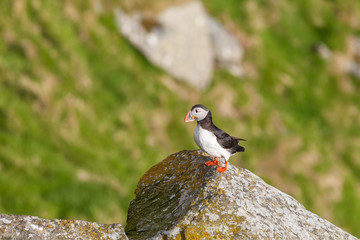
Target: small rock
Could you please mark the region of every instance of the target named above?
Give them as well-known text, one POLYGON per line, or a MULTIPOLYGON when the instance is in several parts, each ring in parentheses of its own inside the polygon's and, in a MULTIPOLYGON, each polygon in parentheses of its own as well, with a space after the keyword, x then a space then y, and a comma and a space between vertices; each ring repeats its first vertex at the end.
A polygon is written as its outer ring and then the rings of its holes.
POLYGON ((313 48, 320 57, 325 60, 330 60, 332 56, 332 52, 326 44, 322 42, 321 42, 314 44, 313 48))
POLYGON ((332 67, 336 69, 339 73, 352 75, 357 78, 360 78, 360 37, 355 35, 351 35, 347 37, 346 46, 346 50, 343 52, 334 52, 324 43, 318 43, 314 44, 313 49, 320 57, 326 60, 332 60, 333 64, 332 67))
POLYGON ((43 219, 33 216, 0 214, 0 235, 1 239, 33 239, 37 240, 58 239, 117 239, 125 240, 128 239, 121 224, 103 224, 78 220, 67 220, 55 219, 51 220, 43 219))
POLYGON ((207 167, 204 163, 211 159, 199 150, 191 151, 186 150, 172 155, 153 167, 141 178, 135 191, 136 197, 131 203, 128 212, 127 225, 125 229, 127 236, 131 239, 263 239, 357 239, 348 233, 306 209, 292 197, 267 184, 261 179, 246 169, 241 169, 229 164, 227 172, 219 173, 215 166, 207 167))

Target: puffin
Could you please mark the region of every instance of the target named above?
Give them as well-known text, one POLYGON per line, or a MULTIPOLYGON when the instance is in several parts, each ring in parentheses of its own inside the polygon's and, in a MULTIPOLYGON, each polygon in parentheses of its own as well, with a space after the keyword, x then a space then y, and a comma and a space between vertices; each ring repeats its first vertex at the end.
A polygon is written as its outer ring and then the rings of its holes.
POLYGON ((195 142, 201 150, 214 157, 214 161, 208 161, 204 164, 208 166, 215 165, 219 165, 218 157, 225 159, 225 167, 217 167, 217 172, 225 172, 227 168, 228 159, 232 156, 238 152, 245 152, 245 147, 238 145, 239 141, 246 141, 245 139, 234 137, 225 132, 213 124, 212 118, 211 111, 202 104, 195 104, 191 109, 185 116, 184 121, 187 122, 197 121, 197 125, 194 131, 193 136, 195 142))

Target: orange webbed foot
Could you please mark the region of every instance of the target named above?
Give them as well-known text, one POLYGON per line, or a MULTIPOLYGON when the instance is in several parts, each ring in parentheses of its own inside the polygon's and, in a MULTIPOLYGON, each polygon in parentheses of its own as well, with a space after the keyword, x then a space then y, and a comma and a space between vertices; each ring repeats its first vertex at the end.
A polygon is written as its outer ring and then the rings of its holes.
POLYGON ((204 164, 208 166, 214 165, 218 165, 219 163, 217 157, 215 157, 213 161, 208 161, 204 164))
POLYGON ((227 160, 225 163, 225 167, 217 167, 217 171, 221 173, 226 171, 227 169, 227 160))

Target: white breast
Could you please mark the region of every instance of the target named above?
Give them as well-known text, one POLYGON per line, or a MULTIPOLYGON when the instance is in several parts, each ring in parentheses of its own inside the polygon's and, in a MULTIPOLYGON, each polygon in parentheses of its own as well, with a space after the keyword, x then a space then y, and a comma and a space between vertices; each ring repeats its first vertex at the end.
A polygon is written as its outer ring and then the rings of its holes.
POLYGON ((200 127, 199 123, 194 131, 194 132, 193 136, 196 143, 199 147, 199 148, 207 153, 212 156, 225 158, 225 160, 228 160, 232 154, 228 151, 220 146, 216 139, 216 136, 211 132, 200 127))

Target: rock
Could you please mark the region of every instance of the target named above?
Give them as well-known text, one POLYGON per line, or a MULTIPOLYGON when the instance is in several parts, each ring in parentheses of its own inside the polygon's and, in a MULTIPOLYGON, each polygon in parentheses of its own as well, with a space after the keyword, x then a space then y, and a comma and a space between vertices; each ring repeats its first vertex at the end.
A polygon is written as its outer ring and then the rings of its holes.
POLYGON ((292 197, 267 184, 261 179, 249 171, 230 165, 225 173, 218 173, 215 166, 208 167, 203 164, 210 159, 199 150, 191 151, 185 150, 170 156, 150 169, 140 180, 135 192, 136 198, 130 203, 125 231, 129 239, 266 239, 357 239, 348 233, 306 209, 292 197))
POLYGON ((201 90, 210 84, 213 73, 213 69, 215 60, 221 66, 227 67, 230 71, 238 76, 242 73, 239 63, 242 57, 242 49, 234 37, 229 32, 224 29, 222 25, 210 17, 206 12, 200 1, 192 1, 180 5, 169 7, 161 13, 153 20, 150 28, 142 25, 143 16, 140 12, 131 16, 126 14, 120 9, 115 10, 117 23, 122 34, 133 44, 153 63, 164 69, 177 79, 182 79, 201 90))
POLYGON ((215 58, 216 63, 223 67, 227 68, 229 72, 235 76, 239 77, 243 75, 243 71, 240 66, 240 62, 243 56, 243 50, 241 46, 238 42, 236 38, 232 35, 216 20, 210 16, 208 16, 208 20, 209 32, 211 37, 215 58))
POLYGON ((322 59, 326 60, 330 60, 332 56, 333 55, 331 50, 330 49, 326 44, 322 42, 317 42, 319 43, 315 43, 312 48, 322 59))
POLYGON ((325 60, 332 60, 332 64, 331 68, 336 70, 336 72, 344 74, 349 74, 359 79, 360 77, 360 37, 356 35, 348 35, 347 39, 344 52, 333 52, 326 44, 321 42, 314 44, 312 49, 322 58, 325 60))
POLYGON ((0 235, 1 239, 33 239, 37 240, 44 239, 95 239, 128 239, 121 224, 103 224, 78 220, 64 220, 58 219, 48 220, 32 216, 0 214, 0 235))
POLYGON ((170 7, 160 14, 157 19, 158 25, 147 32, 141 24, 141 19, 140 15, 130 16, 125 15, 121 10, 117 10, 116 13, 118 24, 123 35, 129 39, 150 61, 166 70, 176 78, 183 79, 187 82, 200 89, 206 87, 209 83, 211 79, 213 70, 213 53, 210 39, 207 28, 207 16, 205 11, 200 2, 191 2, 187 4, 175 7, 170 7))

